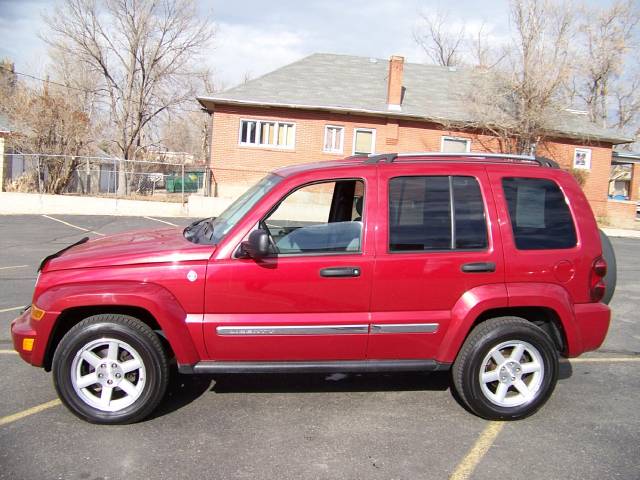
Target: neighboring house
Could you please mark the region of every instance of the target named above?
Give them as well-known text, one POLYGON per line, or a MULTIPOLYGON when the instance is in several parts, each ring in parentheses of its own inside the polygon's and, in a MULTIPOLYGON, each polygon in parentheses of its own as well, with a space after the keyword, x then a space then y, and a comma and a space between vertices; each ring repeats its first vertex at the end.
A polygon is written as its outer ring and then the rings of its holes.
MULTIPOLYGON (((344 55, 314 54, 256 79, 216 95, 199 97, 199 101, 212 116, 211 164, 217 195, 235 196, 268 171, 284 165, 335 159, 359 153, 410 152, 428 151, 463 152, 496 151, 496 138, 474 131, 452 126, 473 120, 465 93, 474 88, 474 72, 464 69, 405 63, 403 57, 393 56, 389 61, 344 55)), ((612 146, 632 142, 618 131, 601 128, 590 122, 584 113, 566 110, 554 118, 547 140, 538 149, 538 153, 553 158, 565 169, 577 168, 588 172, 583 188, 597 216, 619 224, 631 221, 635 216, 634 205, 608 201, 612 146)), ((638 191, 632 189, 631 200, 637 199, 638 191)), ((640 178, 640 173, 634 170, 634 179, 640 178)))
POLYGON ((640 153, 616 151, 614 151, 612 158, 612 173, 611 180, 613 193, 624 193, 630 201, 637 203, 640 199, 640 153))

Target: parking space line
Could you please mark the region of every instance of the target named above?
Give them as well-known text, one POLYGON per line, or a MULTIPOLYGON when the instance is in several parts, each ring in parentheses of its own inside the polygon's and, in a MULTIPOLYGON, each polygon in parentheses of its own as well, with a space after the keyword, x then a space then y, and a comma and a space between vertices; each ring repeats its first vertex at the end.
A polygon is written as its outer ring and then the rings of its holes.
POLYGON ((612 357, 590 358, 581 358, 561 359, 560 362, 573 364, 574 363, 609 363, 632 362, 640 362, 640 356, 636 357, 612 357))
POLYGON ((2 349, 1 351, 0 349, 0 354, 5 354, 16 355, 19 353, 14 350, 10 350, 2 349))
POLYGON ((23 305, 21 306, 13 307, 4 309, 0 309, 0 313, 2 313, 14 311, 20 310, 26 307, 23 305))
POLYGON ((44 217, 51 220, 56 221, 63 224, 76 229, 87 232, 96 234, 97 235, 101 236, 105 236, 105 234, 81 227, 59 219, 46 215, 41 215, 44 217))
POLYGON ((490 448, 498 435, 505 425, 505 422, 495 422, 491 422, 482 432, 472 447, 456 468, 449 478, 451 480, 465 480, 469 478, 474 471, 476 467, 490 448))
POLYGON ((53 407, 60 405, 61 403, 60 399, 56 399, 51 401, 35 406, 17 413, 0 418, 0 427, 5 425, 16 421, 26 417, 40 412, 53 407))
POLYGON ((178 225, 164 220, 146 216, 142 218, 163 223, 169 225, 177 227, 178 225))
POLYGON ((29 266, 30 265, 19 265, 15 266, 10 266, 0 267, 0 270, 14 269, 25 268, 29 266))

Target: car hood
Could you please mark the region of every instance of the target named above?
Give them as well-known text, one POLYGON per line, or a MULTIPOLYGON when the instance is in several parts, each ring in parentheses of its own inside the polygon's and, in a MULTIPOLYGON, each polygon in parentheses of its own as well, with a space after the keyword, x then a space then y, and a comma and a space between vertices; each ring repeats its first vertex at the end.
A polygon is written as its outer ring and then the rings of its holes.
POLYGON ((91 240, 71 247, 47 261, 43 269, 45 271, 98 267, 156 263, 170 263, 174 262, 208 260, 215 247, 211 245, 195 244, 185 239, 181 228, 165 228, 163 229, 133 231, 91 240))

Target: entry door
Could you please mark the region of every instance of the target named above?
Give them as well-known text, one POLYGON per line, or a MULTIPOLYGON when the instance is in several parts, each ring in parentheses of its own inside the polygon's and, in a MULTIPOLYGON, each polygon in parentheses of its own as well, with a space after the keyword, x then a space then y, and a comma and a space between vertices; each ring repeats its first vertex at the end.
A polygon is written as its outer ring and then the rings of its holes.
POLYGON ((504 281, 502 252, 494 239, 498 238, 497 222, 488 219, 495 219, 495 210, 485 171, 481 166, 465 165, 464 169, 450 164, 446 168, 424 165, 419 176, 415 172, 415 166, 398 165, 380 166, 379 188, 380 218, 386 217, 376 238, 377 254, 373 281, 371 331, 367 357, 371 359, 434 359, 450 323, 452 309, 464 294, 476 286, 504 281))
POLYGON ((211 261, 208 267, 206 291, 204 331, 207 351, 212 360, 261 361, 333 360, 356 360, 365 358, 373 265, 373 236, 367 227, 367 204, 371 199, 371 182, 364 179, 324 179, 293 189, 275 204, 270 214, 256 220, 256 225, 269 231, 272 242, 273 255, 257 261, 250 258, 233 258, 211 261))

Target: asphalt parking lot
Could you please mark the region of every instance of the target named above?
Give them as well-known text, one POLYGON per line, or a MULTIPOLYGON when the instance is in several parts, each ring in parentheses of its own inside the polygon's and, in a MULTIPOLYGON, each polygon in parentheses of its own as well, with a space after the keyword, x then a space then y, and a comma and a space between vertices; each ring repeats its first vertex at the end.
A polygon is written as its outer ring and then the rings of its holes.
POLYGON ((613 238, 618 260, 618 288, 612 304, 615 317, 604 346, 598 351, 562 365, 561 379, 548 405, 530 419, 512 423, 486 422, 467 413, 450 394, 447 374, 341 375, 268 375, 176 377, 169 396, 152 418, 135 425, 109 427, 90 425, 77 419, 58 404, 50 375, 26 364, 11 349, 9 323, 19 312, 18 307, 30 303, 37 266, 41 258, 87 235, 95 237, 125 230, 187 224, 192 220, 124 217, 46 216, 0 216, 0 459, 0 478, 15 479, 177 479, 419 479, 473 478, 478 479, 640 479, 640 327, 640 240, 613 238))

